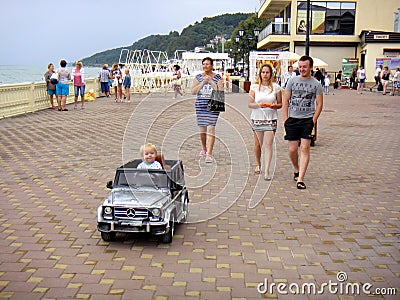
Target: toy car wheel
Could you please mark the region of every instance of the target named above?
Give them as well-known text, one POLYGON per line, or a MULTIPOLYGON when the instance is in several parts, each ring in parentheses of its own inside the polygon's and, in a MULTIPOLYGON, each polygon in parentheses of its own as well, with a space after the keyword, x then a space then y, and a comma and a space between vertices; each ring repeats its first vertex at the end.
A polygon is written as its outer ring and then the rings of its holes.
POLYGON ((109 242, 114 240, 116 235, 116 233, 114 232, 101 232, 101 236, 104 241, 109 242))
POLYGON ((173 238, 175 226, 174 217, 175 216, 171 215, 170 226, 169 232, 163 235, 162 236, 162 242, 165 243, 171 243, 173 238))

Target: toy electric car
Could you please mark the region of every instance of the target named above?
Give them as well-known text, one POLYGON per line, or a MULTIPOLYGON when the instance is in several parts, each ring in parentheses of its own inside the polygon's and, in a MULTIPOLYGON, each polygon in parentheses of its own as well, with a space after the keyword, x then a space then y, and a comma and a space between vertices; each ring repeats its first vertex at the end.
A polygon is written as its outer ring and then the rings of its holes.
POLYGON ((168 169, 137 169, 138 164, 143 160, 136 159, 117 168, 114 181, 109 181, 106 186, 112 190, 99 207, 97 211, 97 228, 101 232, 101 236, 104 241, 110 241, 114 240, 117 232, 134 233, 141 232, 145 232, 162 237, 161 241, 165 243, 171 243, 174 234, 175 224, 185 222, 188 215, 188 192, 185 186, 183 163, 179 160, 166 160, 165 163, 170 166, 168 169))

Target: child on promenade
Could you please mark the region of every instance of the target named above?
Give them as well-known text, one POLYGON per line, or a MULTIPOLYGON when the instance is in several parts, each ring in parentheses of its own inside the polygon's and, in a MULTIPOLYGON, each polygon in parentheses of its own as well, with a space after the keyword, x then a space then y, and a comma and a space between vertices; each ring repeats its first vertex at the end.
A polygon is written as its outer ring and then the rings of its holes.
POLYGON ((129 71, 129 69, 125 69, 125 77, 123 83, 123 85, 125 89, 125 91, 127 102, 130 102, 130 96, 131 98, 130 91, 131 83, 131 79, 129 71))
POLYGON ((155 145, 150 143, 145 143, 147 144, 142 145, 140 149, 140 153, 143 158, 143 161, 139 164, 137 168, 140 169, 162 169, 162 168, 161 164, 157 161, 155 160, 157 155, 157 150, 155 145))
POLYGON ((329 95, 330 78, 330 77, 326 72, 325 74, 324 81, 324 85, 325 95, 329 95))

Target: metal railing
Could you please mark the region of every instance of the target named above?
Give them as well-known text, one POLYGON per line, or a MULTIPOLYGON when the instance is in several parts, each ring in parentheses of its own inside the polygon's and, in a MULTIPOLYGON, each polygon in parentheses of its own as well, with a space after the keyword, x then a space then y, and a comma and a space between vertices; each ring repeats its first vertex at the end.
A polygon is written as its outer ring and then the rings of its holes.
POLYGON ((286 22, 281 23, 271 22, 260 32, 258 39, 258 41, 261 41, 266 38, 270 35, 290 35, 290 23, 286 22))
MULTIPOLYGON (((29 83, 2 85, 0 85, 0 119, 13 116, 34 112, 49 108, 49 97, 47 93, 46 82, 27 82, 29 83)), ((86 92, 93 90, 97 97, 100 93, 100 86, 97 78, 86 78, 86 92)), ((69 95, 67 98, 67 104, 74 103, 74 90, 73 83, 70 83, 69 95)), ((55 96, 53 101, 57 103, 55 96)))

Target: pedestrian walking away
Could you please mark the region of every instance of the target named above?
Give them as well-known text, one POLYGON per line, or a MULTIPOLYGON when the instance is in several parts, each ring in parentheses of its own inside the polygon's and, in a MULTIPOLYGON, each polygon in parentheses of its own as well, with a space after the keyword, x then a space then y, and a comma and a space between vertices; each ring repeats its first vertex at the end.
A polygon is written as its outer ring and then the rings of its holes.
POLYGON ((109 84, 110 76, 110 72, 108 69, 108 65, 106 64, 105 63, 102 67, 101 71, 99 73, 99 77, 101 88, 102 93, 104 93, 107 98, 110 97, 109 84))
POLYGON ((203 72, 195 77, 191 90, 193 95, 197 95, 195 104, 197 124, 200 130, 200 137, 202 148, 200 155, 201 157, 205 157, 205 163, 211 163, 215 161, 212 155, 215 140, 215 127, 219 116, 219 112, 212 112, 207 110, 207 105, 213 90, 223 90, 223 85, 222 78, 220 75, 213 72, 213 58, 207 57, 202 60, 203 72))
POLYGON ((248 107, 252 109, 251 116, 251 123, 254 134, 254 151, 256 162, 255 174, 261 174, 261 156, 262 148, 264 148, 264 180, 269 181, 272 179, 270 172, 270 165, 273 153, 273 145, 277 124, 278 117, 277 110, 282 107, 282 96, 281 87, 277 84, 273 82, 273 70, 272 66, 268 64, 264 64, 259 69, 256 81, 256 83, 251 85, 249 93, 248 107))
POLYGON ((398 67, 397 67, 395 72, 393 76, 393 85, 392 96, 396 95, 395 94, 396 88, 399 93, 400 91, 400 68, 398 67))
POLYGON ((384 65, 380 65, 376 68, 374 76, 375 84, 369 88, 372 93, 372 89, 377 86, 379 86, 379 85, 381 81, 381 74, 383 66, 384 65))
POLYGON ((295 77, 290 79, 284 92, 283 105, 283 110, 285 133, 285 140, 288 140, 289 148, 289 156, 294 169, 294 174, 293 178, 296 182, 297 189, 306 189, 304 179, 308 166, 310 158, 310 147, 312 136, 312 131, 321 113, 323 105, 323 93, 321 83, 311 76, 311 70, 313 66, 313 59, 308 56, 302 56, 299 61, 299 66, 300 76, 295 77), (299 142, 300 140, 300 150, 301 154, 300 159, 298 154, 299 142))

